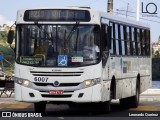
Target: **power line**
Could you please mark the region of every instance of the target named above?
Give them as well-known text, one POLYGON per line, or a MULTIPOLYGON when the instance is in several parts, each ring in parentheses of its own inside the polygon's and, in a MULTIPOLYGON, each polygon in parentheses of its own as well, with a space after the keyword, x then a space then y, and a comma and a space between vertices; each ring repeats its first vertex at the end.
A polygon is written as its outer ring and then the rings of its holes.
POLYGON ((85 5, 88 6, 89 6, 95 3, 96 2, 98 2, 98 0, 95 0, 87 4, 85 5))
MULTIPOLYGON (((133 5, 129 5, 133 8, 136 8, 138 6, 133 5)), ((120 1, 122 1, 128 4, 129 3, 123 0, 120 1)), ((132 1, 132 3, 133 3, 133 2, 132 1)))

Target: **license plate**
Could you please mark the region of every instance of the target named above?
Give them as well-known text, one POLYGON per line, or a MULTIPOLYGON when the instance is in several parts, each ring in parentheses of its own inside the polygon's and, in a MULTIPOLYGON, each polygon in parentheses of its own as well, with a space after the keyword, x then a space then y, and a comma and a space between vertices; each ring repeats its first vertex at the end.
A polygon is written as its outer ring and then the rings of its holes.
POLYGON ((65 92, 62 90, 51 90, 50 89, 49 94, 57 95, 61 95, 65 92))

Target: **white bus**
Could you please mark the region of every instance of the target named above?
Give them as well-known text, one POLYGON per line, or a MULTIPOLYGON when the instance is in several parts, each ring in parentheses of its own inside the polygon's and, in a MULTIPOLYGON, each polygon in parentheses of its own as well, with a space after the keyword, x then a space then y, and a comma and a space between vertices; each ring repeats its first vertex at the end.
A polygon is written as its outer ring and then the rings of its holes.
MULTIPOLYGON (((137 107, 139 103, 139 95, 151 86, 151 60, 150 56, 151 52, 150 45, 150 29, 149 25, 135 21, 123 18, 88 8, 76 7, 61 7, 57 8, 27 9, 19 10, 17 13, 16 28, 16 45, 15 50, 16 54, 15 73, 15 100, 23 102, 33 102, 35 107, 35 112, 40 112, 44 113, 46 108, 46 103, 52 103, 56 104, 63 103, 67 103, 71 106, 75 103, 92 103, 99 106, 101 110, 108 112, 110 111, 110 104, 112 99, 120 99, 120 104, 132 107, 137 107)), ((13 31, 10 31, 8 35, 8 43, 12 44, 13 36, 13 31)))

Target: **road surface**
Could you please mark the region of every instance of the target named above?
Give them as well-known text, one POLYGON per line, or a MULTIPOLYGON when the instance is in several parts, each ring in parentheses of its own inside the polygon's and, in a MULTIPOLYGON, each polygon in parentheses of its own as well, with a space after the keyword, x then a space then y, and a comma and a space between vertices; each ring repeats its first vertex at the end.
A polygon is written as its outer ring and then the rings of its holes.
MULTIPOLYGON (((61 118, 70 117, 114 117, 126 117, 130 116, 134 114, 139 114, 141 113, 149 115, 153 113, 159 115, 156 117, 160 117, 160 89, 149 89, 149 90, 142 94, 141 93, 140 99, 140 103, 138 107, 139 108, 125 108, 121 107, 118 100, 113 100, 111 106, 112 110, 109 114, 98 112, 100 111, 93 107, 90 109, 82 108, 84 107, 78 108, 70 109, 68 105, 59 105, 47 104, 46 114, 45 117, 58 117, 56 118, 63 117, 61 118)), ((14 101, 14 93, 12 97, 13 98, 8 98, 2 97, 4 98, 0 98, 0 111, 3 112, 16 112, 20 113, 29 112, 34 112, 34 108, 32 103, 26 103, 18 102, 14 101)))

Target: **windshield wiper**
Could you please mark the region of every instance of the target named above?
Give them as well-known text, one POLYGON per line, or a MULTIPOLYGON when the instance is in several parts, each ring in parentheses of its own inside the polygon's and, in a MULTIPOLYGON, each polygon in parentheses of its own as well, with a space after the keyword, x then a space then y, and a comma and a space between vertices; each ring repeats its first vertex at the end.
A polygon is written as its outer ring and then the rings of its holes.
POLYGON ((71 40, 69 39, 72 37, 74 29, 75 30, 76 30, 79 24, 79 22, 77 20, 76 23, 73 27, 65 41, 71 40))
POLYGON ((40 30, 44 32, 49 40, 51 40, 51 38, 49 34, 46 30, 42 28, 42 25, 40 25, 36 23, 35 23, 40 30))
MULTIPOLYGON (((76 23, 73 27, 66 39, 64 39, 64 50, 66 46, 66 42, 68 42, 71 38, 73 34, 74 30, 76 30, 79 24, 80 23, 76 21, 76 23)), ((65 32, 65 36, 64 37, 66 36, 66 30, 65 32)))

